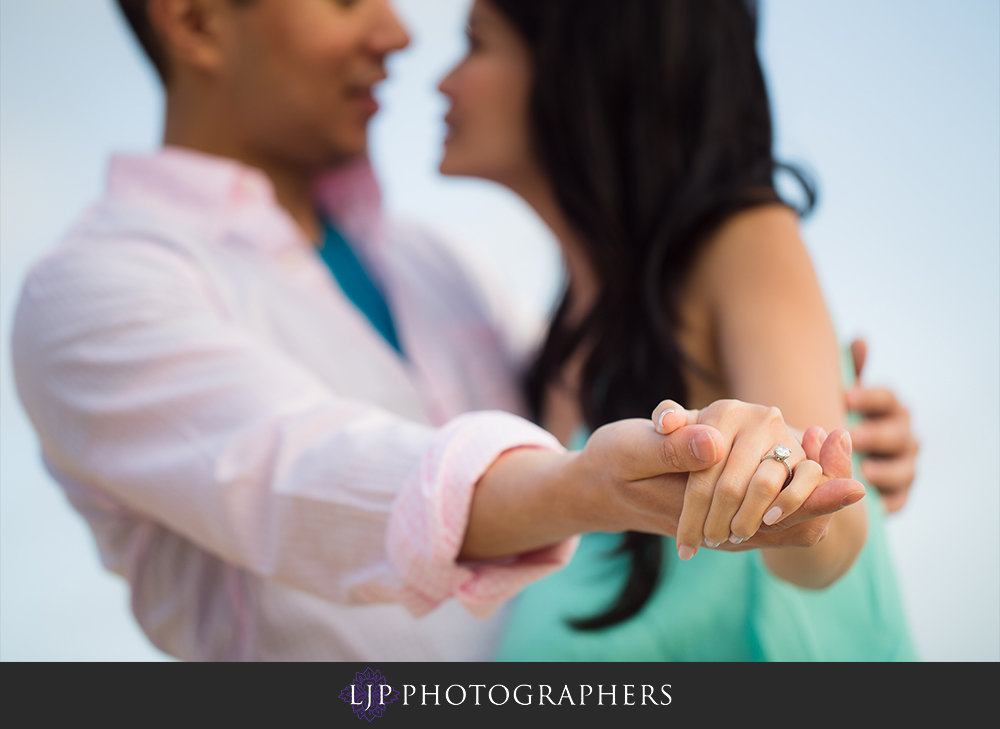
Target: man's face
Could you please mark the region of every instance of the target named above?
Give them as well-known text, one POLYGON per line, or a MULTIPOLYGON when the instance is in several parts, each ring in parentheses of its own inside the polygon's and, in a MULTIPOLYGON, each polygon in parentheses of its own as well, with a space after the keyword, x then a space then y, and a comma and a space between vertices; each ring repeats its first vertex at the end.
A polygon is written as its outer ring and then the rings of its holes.
POLYGON ((287 164, 316 168, 334 164, 367 151, 367 124, 378 108, 372 87, 386 76, 383 62, 388 54, 406 46, 410 40, 387 0, 259 0, 247 8, 233 9, 226 22, 225 58, 221 88, 234 133, 246 147, 287 164))

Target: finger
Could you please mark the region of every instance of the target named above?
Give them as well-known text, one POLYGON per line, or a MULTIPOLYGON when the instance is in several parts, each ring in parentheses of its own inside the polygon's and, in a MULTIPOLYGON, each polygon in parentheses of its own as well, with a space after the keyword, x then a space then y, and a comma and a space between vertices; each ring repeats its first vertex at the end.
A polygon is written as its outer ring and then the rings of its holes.
POLYGON ((915 478, 915 459, 908 457, 900 457, 898 458, 865 458, 860 466, 861 475, 885 497, 889 493, 910 488, 915 478))
POLYGON ((684 501, 677 529, 677 546, 679 559, 689 560, 696 554, 704 539, 705 521, 710 508, 718 476, 717 472, 723 467, 718 465, 710 469, 690 474, 684 496, 684 501))
POLYGON ((909 490, 903 490, 886 494, 882 493, 883 505, 888 513, 893 513, 899 511, 905 504, 908 498, 909 490))
POLYGON ((749 485, 746 480, 741 479, 733 474, 731 469, 727 469, 728 473, 724 471, 715 488, 705 521, 703 530, 705 545, 714 548, 729 540, 732 533, 732 521, 744 501, 749 485))
POLYGON ((795 467, 792 482, 779 494, 766 511, 762 519, 763 524, 770 526, 779 522, 785 517, 797 511, 825 478, 822 468, 818 462, 810 460, 804 460, 795 467))
POLYGON ((670 400, 664 400, 653 411, 652 420, 658 432, 665 435, 670 433, 686 425, 694 425, 698 423, 699 410, 687 410, 674 401, 670 400))
MULTIPOLYGON (((757 431, 736 437, 725 462, 717 477, 717 481, 702 528, 706 542, 711 546, 729 541, 732 536, 731 524, 742 503, 754 475, 760 463, 761 453, 765 453, 769 443, 762 440, 757 431)), ((737 544, 742 540, 733 538, 732 543, 737 544)))
MULTIPOLYGON (((620 475, 627 480, 636 481, 670 473, 683 473, 706 469, 716 464, 722 456, 724 445, 722 434, 712 426, 700 425, 684 426, 665 436, 660 434, 645 421, 644 427, 627 430, 627 435, 618 435, 614 441, 602 445, 619 456, 624 467, 620 475)), ((601 430, 597 430, 590 440, 595 441, 601 430)))
POLYGON ((721 462, 707 469, 690 473, 685 491, 683 507, 678 522, 676 539, 679 558, 687 560, 694 556, 703 542, 705 534, 705 521, 710 509, 719 479, 726 467, 726 462, 721 462))
POLYGON ((770 530, 780 530, 787 529, 814 519, 834 513, 861 500, 866 494, 865 487, 861 482, 850 479, 837 478, 827 481, 819 485, 806 500, 798 510, 783 519, 772 527, 763 527, 770 530))
POLYGON ((856 385, 848 390, 846 396, 849 409, 870 417, 891 414, 903 408, 895 394, 887 388, 867 388, 856 385))
POLYGON ((862 372, 867 356, 867 345, 864 339, 858 338, 853 341, 851 345, 851 350, 856 379, 860 380, 862 372))
POLYGON ((811 518, 804 522, 786 527, 784 521, 773 527, 765 526, 749 539, 736 546, 726 543, 733 551, 773 547, 781 548, 796 547, 812 547, 823 539, 828 531, 831 518, 830 514, 811 518))
POLYGON ((819 462, 821 448, 828 436, 825 430, 819 426, 814 426, 805 431, 802 440, 802 446, 807 459, 819 462))
MULTIPOLYGON (((788 480, 788 468, 768 458, 760 463, 747 491, 746 497, 732 521, 730 541, 738 543, 752 537, 761 526, 764 515, 781 492, 783 487, 788 480)), ((799 468, 793 464, 792 469, 799 468)))
POLYGON ((851 430, 851 436, 855 447, 861 452, 872 455, 893 456, 902 455, 911 451, 915 443, 909 421, 902 418, 882 418, 884 419, 863 421, 854 426, 851 430))
POLYGON ((762 457, 773 450, 779 437, 784 438, 797 461, 805 457, 797 443, 787 439, 788 433, 779 412, 775 409, 768 426, 745 431, 735 439, 726 460, 725 467, 719 477, 716 492, 718 500, 714 499, 710 508, 711 524, 710 534, 706 532, 705 539, 713 544, 728 539, 737 544, 753 532, 736 534, 732 530, 733 520, 750 494, 750 488, 753 483, 756 489, 754 499, 745 514, 759 507, 761 517, 764 508, 770 503, 787 478, 787 469, 779 463, 767 463, 762 461, 762 457), (766 479, 775 481, 774 492, 759 505, 759 491, 770 485, 761 479, 770 474, 766 479), (754 478, 759 477, 755 485, 754 478))
POLYGON ((819 462, 827 476, 836 479, 851 479, 853 475, 852 456, 852 440, 850 435, 846 430, 838 429, 829 435, 820 450, 819 462))

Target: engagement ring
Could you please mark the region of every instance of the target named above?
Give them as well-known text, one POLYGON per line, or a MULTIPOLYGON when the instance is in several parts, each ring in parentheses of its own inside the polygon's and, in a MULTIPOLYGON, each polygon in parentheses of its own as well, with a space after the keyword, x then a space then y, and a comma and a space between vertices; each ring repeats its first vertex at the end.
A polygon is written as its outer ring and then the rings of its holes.
POLYGON ((793 476, 792 467, 787 463, 787 459, 791 456, 791 451, 786 447, 779 444, 774 447, 773 451, 764 456, 761 460, 761 462, 768 459, 773 459, 783 464, 788 471, 788 475, 782 489, 786 487, 791 481, 793 476))

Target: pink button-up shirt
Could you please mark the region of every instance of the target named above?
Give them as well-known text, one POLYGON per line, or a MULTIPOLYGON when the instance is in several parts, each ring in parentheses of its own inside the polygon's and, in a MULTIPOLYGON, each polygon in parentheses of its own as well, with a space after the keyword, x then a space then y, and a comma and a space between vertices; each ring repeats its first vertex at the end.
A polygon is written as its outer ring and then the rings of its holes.
POLYGON ((18 392, 39 436, 44 463, 94 532, 103 563, 130 582, 133 613, 152 643, 182 659, 485 659, 491 655, 503 616, 495 609, 528 583, 567 563, 573 541, 497 563, 457 564, 475 483, 499 454, 514 447, 562 448, 552 436, 513 413, 524 413, 518 380, 525 342, 508 311, 454 251, 426 232, 394 226, 382 217, 378 189, 368 163, 351 166, 318 181, 317 202, 354 244, 387 296, 406 357, 401 359, 343 294, 309 242, 276 200, 265 175, 227 160, 170 147, 151 156, 114 159, 105 196, 26 279, 15 319, 12 354, 18 392))

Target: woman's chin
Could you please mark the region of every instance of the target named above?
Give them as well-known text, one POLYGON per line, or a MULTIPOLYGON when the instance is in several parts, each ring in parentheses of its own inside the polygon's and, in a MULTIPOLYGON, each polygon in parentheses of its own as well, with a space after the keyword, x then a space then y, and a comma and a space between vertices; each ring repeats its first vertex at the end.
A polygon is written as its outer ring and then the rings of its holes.
POLYGON ((451 146, 450 142, 446 140, 438 169, 443 176, 466 177, 491 180, 495 179, 490 173, 493 167, 473 150, 473 154, 467 154, 465 149, 461 153, 451 146))
POLYGON ((475 176, 469 169, 467 165, 462 164, 451 155, 446 148, 438 169, 441 174, 447 176, 475 176))
POLYGON ((440 163, 438 169, 440 173, 445 176, 451 176, 455 174, 452 170, 450 166, 445 158, 443 158, 440 163))

